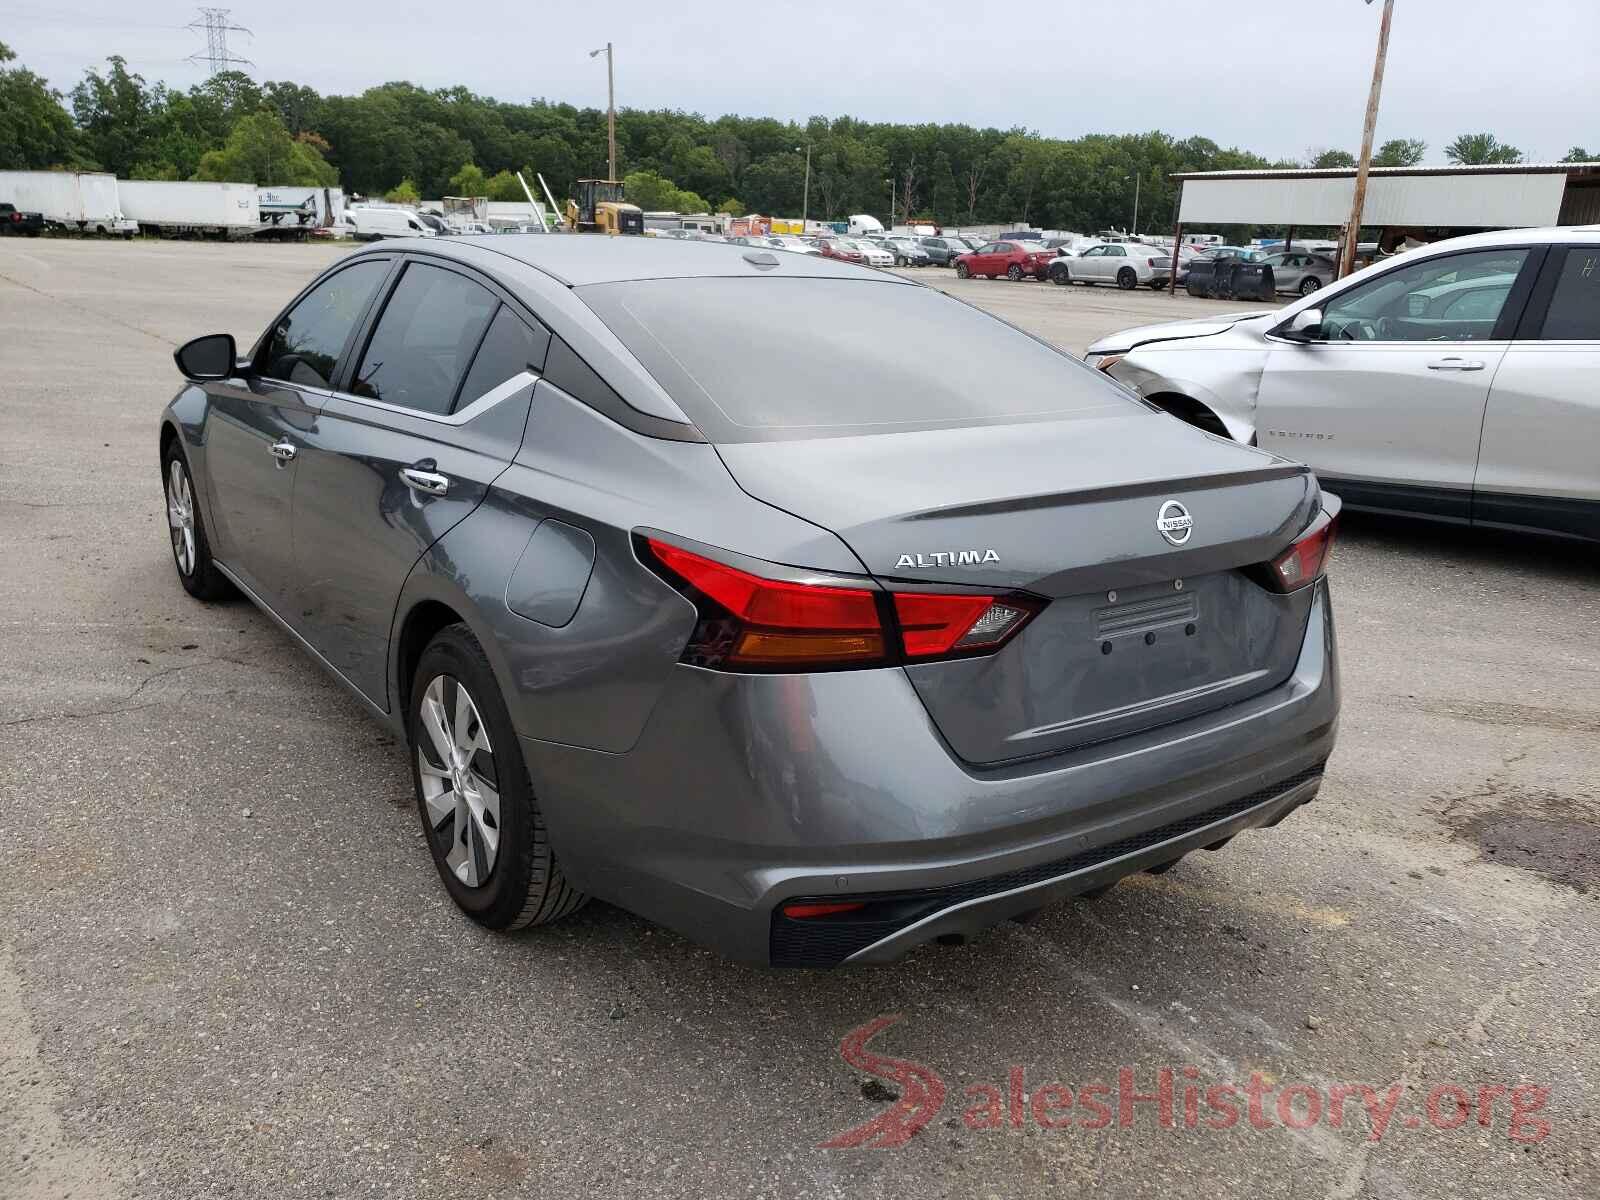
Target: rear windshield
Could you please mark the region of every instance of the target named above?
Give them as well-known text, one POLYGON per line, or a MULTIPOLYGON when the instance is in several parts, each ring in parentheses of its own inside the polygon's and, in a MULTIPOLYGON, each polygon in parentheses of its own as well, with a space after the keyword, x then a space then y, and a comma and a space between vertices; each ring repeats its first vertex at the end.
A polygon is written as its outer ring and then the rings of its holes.
POLYGON ((576 289, 712 442, 744 442, 1026 422, 1126 412, 1138 403, 1119 387, 1073 358, 964 303, 929 288, 875 281, 768 277, 645 280, 593 285, 576 289))

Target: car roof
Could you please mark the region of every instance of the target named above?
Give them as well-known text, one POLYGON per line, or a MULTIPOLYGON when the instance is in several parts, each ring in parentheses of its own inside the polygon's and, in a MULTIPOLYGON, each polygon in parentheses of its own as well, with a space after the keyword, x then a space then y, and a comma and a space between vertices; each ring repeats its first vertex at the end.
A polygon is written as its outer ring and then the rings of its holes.
MULTIPOLYGON (((745 257, 761 249, 743 244, 588 234, 554 234, 493 243, 492 252, 517 260, 569 287, 652 279, 776 275, 791 277, 849 278, 880 282, 887 278, 880 272, 814 256, 786 256, 773 265, 755 266, 745 257)), ((453 246, 466 244, 448 238, 400 239, 378 244, 388 252, 412 250, 449 255, 453 246)), ((492 248, 486 243, 478 242, 476 248, 492 248)))

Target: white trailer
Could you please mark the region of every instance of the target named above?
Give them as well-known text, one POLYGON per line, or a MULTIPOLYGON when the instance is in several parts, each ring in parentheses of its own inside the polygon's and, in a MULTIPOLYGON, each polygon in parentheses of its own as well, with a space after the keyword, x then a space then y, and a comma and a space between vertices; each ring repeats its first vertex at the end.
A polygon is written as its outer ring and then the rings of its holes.
POLYGON ((120 207, 118 182, 114 175, 103 173, 79 173, 59 171, 0 171, 0 201, 11 202, 18 210, 40 212, 50 227, 94 233, 131 235, 138 226, 126 218, 120 207))
POLYGON ((120 185, 124 213, 145 232, 167 236, 195 236, 248 237, 261 227, 255 185, 246 183, 166 181, 125 181, 120 185))
POLYGON ((257 205, 261 220, 268 228, 265 232, 291 233, 297 230, 340 226, 345 207, 345 195, 339 187, 275 186, 257 188, 257 205))

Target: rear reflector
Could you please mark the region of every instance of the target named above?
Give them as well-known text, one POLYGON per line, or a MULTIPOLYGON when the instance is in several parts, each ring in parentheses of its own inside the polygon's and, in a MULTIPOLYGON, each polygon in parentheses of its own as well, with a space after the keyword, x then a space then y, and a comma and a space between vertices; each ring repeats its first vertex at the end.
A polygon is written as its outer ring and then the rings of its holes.
POLYGON ((799 920, 810 919, 863 910, 868 906, 864 902, 814 903, 786 903, 781 910, 786 917, 799 920))
POLYGON ((862 667, 990 653, 1014 636, 1044 604, 1030 596, 963 593, 896 592, 765 578, 654 538, 643 538, 644 559, 695 603, 700 619, 682 657, 685 662, 712 669, 787 671, 862 667))
POLYGON ((1286 593, 1295 591, 1313 582, 1324 573, 1332 549, 1338 521, 1324 512, 1284 553, 1270 563, 1270 579, 1275 590, 1286 593))

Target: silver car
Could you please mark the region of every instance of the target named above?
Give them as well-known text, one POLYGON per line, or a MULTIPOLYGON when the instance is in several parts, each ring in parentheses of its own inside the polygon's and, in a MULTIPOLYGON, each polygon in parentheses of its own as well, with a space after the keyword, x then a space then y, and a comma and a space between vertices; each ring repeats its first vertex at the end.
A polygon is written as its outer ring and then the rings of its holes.
POLYGON ((1257 261, 1273 269, 1275 290, 1280 293, 1308 295, 1333 282, 1338 270, 1334 259, 1302 251, 1268 253, 1257 261))
POLYGON ((1377 263, 1280 310, 1211 317, 1123 331, 1091 345, 1088 360, 1158 406, 1203 429, 1305 461, 1350 505, 1453 522, 1600 540, 1600 275, 1600 227, 1498 231, 1445 241, 1377 263))
MULTIPOLYGON (((175 353, 187 381, 160 418, 159 445, 176 577, 192 598, 214 602, 241 591, 405 743, 423 834, 446 891, 465 914, 493 930, 543 924, 598 896, 746 960, 798 967, 886 961, 933 937, 958 937, 1278 821, 1315 794, 1337 730, 1338 688, 1326 562, 1338 505, 1304 466, 1172 422, 1075 359, 966 304, 898 276, 813 256, 643 238, 546 237, 387 242, 338 261, 295 297, 242 357, 227 334, 192 340, 175 353)), ((329 812, 349 829, 379 814, 329 812)))

